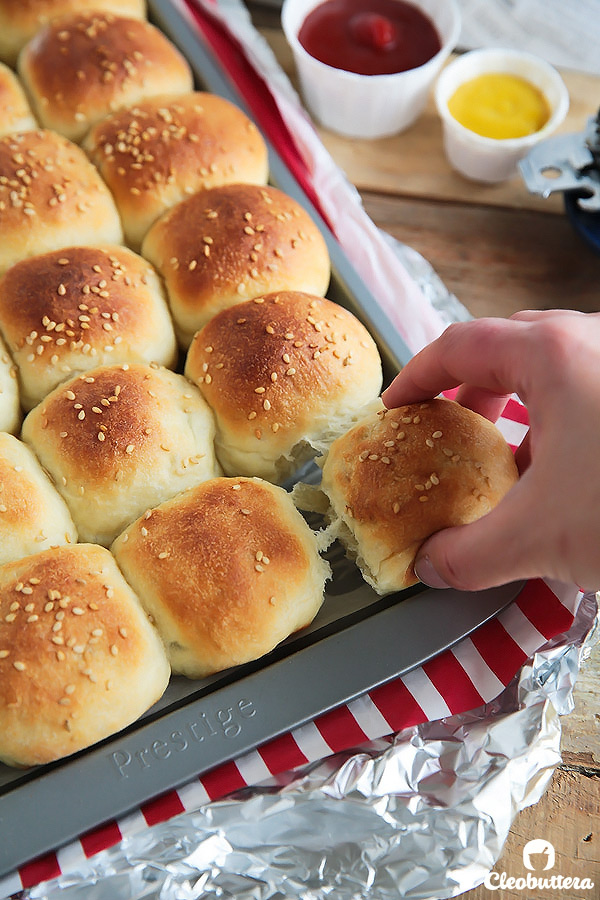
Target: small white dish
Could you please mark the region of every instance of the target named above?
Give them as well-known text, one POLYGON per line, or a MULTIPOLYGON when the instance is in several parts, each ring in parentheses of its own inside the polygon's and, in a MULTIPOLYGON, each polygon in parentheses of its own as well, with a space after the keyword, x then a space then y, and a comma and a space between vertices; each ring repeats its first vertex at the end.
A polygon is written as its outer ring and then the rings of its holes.
POLYGON ((569 96, 567 88, 557 70, 543 59, 523 51, 488 48, 468 52, 452 60, 439 75, 434 93, 437 109, 442 121, 445 153, 451 166, 461 174, 473 180, 492 183, 504 181, 517 174, 517 163, 532 147, 555 131, 564 120, 569 108, 569 96), (449 111, 448 102, 460 86, 468 81, 486 73, 506 73, 518 76, 532 84, 545 96, 550 112, 549 118, 541 129, 524 137, 501 139, 485 137, 463 126, 449 111))
POLYGON ((405 130, 418 118, 426 103, 429 91, 446 60, 456 45, 460 31, 460 11, 456 0, 410 0, 411 4, 426 14, 436 27, 442 46, 435 56, 419 67, 392 74, 364 75, 332 67, 312 57, 299 42, 298 33, 305 19, 324 0, 284 0, 281 15, 282 28, 292 51, 303 97, 309 111, 321 125, 346 137, 372 139, 391 135, 405 130))

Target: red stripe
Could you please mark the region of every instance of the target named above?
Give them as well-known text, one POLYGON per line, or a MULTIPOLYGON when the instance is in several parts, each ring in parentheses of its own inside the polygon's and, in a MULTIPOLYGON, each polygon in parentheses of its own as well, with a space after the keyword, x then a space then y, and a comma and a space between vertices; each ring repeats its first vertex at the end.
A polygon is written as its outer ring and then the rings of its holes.
POLYGON ((314 723, 334 753, 349 749, 365 742, 367 737, 358 724, 354 717, 346 706, 340 706, 315 719, 314 723))
POLYGON ((408 727, 426 722, 427 717, 406 686, 401 679, 396 679, 372 690, 369 694, 370 698, 389 725, 390 733, 394 733, 408 727))
POLYGON ((570 627, 573 621, 573 614, 565 607, 547 584, 541 580, 535 580, 527 582, 515 602, 521 610, 540 633, 548 640, 565 631, 570 627))
POLYGON ((115 845, 123 838, 119 827, 117 823, 113 821, 90 831, 80 837, 80 841, 86 857, 91 857, 96 853, 115 845))
POLYGON ((516 673, 527 659, 527 655, 508 633, 498 619, 494 618, 478 628, 471 635, 471 640, 489 667, 505 686, 510 682, 516 673))
POLYGON ((304 764, 308 761, 307 757, 302 752, 291 734, 287 733, 260 746, 259 751, 260 755, 271 773, 275 775, 304 764))
POLYGON ((515 422, 525 425, 529 425, 529 419, 528 412, 525 406, 513 398, 511 397, 508 401, 506 406, 503 412, 502 417, 515 422))
POLYGON ((246 783, 234 762, 229 762, 221 765, 202 776, 201 781, 211 800, 219 799, 234 791, 246 786, 246 783))
POLYGON ((26 864, 19 869, 19 874, 24 888, 32 887, 44 881, 56 877, 62 873, 55 853, 51 852, 32 861, 26 864))
POLYGON ((423 669, 445 701, 452 714, 461 713, 479 706, 485 701, 478 692, 455 656, 447 650, 425 664, 423 669))
POLYGON ((178 795, 175 791, 171 791, 141 805, 140 809, 148 825, 151 826, 158 823, 163 822, 184 811, 184 807, 178 795))

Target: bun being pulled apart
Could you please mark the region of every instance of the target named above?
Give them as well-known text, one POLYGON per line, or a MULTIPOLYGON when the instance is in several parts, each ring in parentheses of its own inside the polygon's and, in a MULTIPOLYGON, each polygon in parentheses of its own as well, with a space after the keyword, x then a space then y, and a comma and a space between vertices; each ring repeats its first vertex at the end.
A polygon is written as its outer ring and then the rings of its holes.
POLYGON ((519 477, 511 449, 496 426, 478 414, 450 400, 436 399, 388 410, 375 411, 332 444, 323 465, 322 488, 330 503, 329 515, 335 532, 354 557, 365 579, 380 595, 402 589, 418 582, 412 567, 419 547, 432 534, 444 528, 469 523, 486 514, 498 503, 519 477))

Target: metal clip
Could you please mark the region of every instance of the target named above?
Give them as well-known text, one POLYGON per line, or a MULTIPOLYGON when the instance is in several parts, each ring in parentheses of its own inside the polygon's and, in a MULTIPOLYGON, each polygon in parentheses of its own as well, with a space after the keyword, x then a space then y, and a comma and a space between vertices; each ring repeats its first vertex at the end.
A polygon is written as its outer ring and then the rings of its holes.
POLYGON ((576 202, 581 209, 590 212, 600 212, 600 110, 596 117, 589 119, 584 133, 561 135, 550 138, 533 147, 518 165, 523 179, 530 193, 546 198, 556 192, 575 192, 579 195, 576 202))

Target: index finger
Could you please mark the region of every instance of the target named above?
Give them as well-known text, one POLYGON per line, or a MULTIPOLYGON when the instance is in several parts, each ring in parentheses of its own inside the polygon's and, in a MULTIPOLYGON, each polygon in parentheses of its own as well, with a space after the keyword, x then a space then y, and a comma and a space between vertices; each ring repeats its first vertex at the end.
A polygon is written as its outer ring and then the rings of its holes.
POLYGON ((382 395, 383 404, 390 408, 431 398, 442 392, 464 385, 461 390, 460 401, 471 408, 504 404, 506 397, 523 387, 520 374, 523 368, 523 335, 529 328, 528 323, 498 318, 483 318, 474 321, 450 325, 441 336, 423 349, 406 364, 382 395))

